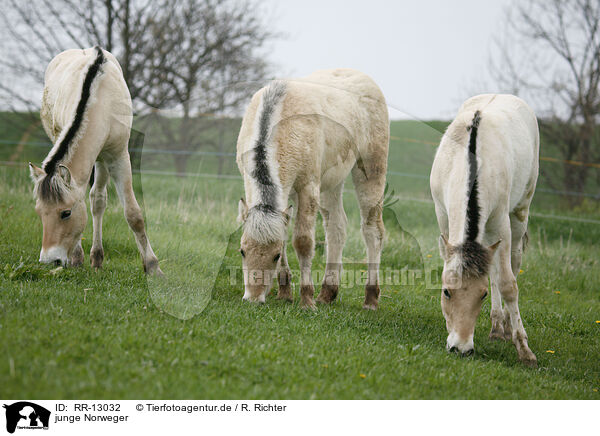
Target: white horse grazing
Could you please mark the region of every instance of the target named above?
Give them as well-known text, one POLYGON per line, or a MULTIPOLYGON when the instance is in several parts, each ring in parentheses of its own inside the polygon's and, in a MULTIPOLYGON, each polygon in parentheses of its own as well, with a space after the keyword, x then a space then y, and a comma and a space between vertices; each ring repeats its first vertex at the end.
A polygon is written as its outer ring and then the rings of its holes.
POLYGON ((490 339, 512 339, 522 363, 532 366, 537 364, 536 358, 528 346, 528 339, 519 313, 517 277, 525 244, 529 210, 538 177, 539 134, 536 117, 527 104, 517 97, 509 95, 480 95, 467 100, 443 136, 432 167, 430 183, 438 222, 442 234, 440 238, 440 253, 444 260, 441 303, 448 331, 447 349, 468 353, 473 352, 473 336, 475 323, 488 289, 488 272, 491 279, 492 300, 491 317, 492 325, 490 339))
POLYGON ((41 218, 43 226, 43 237, 40 262, 79 266, 83 261, 81 237, 87 222, 85 199, 87 185, 95 165, 94 180, 90 195, 90 201, 93 220, 93 241, 91 251, 91 266, 100 269, 104 256, 102 241, 102 218, 106 207, 107 183, 112 176, 129 225, 134 233, 146 272, 162 274, 156 257, 147 238, 142 214, 133 192, 130 160, 127 148, 132 121, 132 108, 130 95, 119 64, 112 54, 96 47, 83 50, 75 49, 62 52, 51 61, 45 73, 45 84, 40 115, 46 132, 54 144, 41 169, 30 163, 30 171, 34 184, 34 196, 36 200, 36 211, 41 218))
POLYGON ((285 244, 291 208, 285 209, 290 198, 298 205, 292 241, 300 264, 300 290, 302 307, 314 307, 311 265, 313 256, 316 212, 320 209, 326 233, 327 253, 326 271, 318 301, 328 304, 334 300, 338 291, 347 221, 342 200, 344 181, 351 171, 360 208, 362 232, 367 249, 368 275, 364 308, 377 309, 379 296, 378 271, 384 234, 382 207, 388 155, 389 125, 387 108, 383 94, 372 79, 362 73, 348 69, 318 71, 301 79, 274 82, 257 92, 252 99, 244 117, 237 145, 237 163, 244 180, 246 199, 240 201, 238 219, 244 223, 241 241, 245 287, 244 299, 264 303, 277 269, 279 282, 278 298, 293 300, 290 283, 291 276, 286 256, 285 244))

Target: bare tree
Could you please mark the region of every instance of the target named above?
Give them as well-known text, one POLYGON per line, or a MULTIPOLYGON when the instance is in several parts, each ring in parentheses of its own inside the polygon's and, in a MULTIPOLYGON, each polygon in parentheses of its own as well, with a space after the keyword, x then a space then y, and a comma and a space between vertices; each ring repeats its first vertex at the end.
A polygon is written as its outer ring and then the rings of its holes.
MULTIPOLYGON (((233 113, 268 75, 268 65, 260 49, 274 34, 266 30, 259 5, 252 0, 37 0, 29 2, 6 0, 0 8, 0 22, 3 26, 5 44, 0 57, 0 73, 13 79, 0 82, 0 101, 14 110, 28 111, 30 115, 25 124, 37 119, 44 71, 51 58, 67 48, 101 45, 113 53, 119 60, 138 115, 154 113, 163 128, 153 134, 154 142, 182 152, 174 155, 177 172, 185 172, 190 152, 202 146, 219 147, 217 140, 210 142, 206 133, 217 122, 201 116, 210 113, 222 116, 233 113)), ((144 126, 145 117, 141 116, 137 127, 144 126)))
POLYGON ((142 57, 154 67, 143 70, 145 74, 136 76, 140 86, 148 89, 139 100, 147 106, 164 110, 150 118, 145 118, 146 122, 160 123, 163 135, 154 135, 154 141, 162 141, 161 147, 175 149, 174 160, 177 173, 184 174, 189 160, 189 153, 199 148, 208 146, 219 149, 219 126, 223 125, 221 117, 235 113, 264 80, 268 73, 268 65, 259 49, 273 34, 264 30, 255 3, 227 2, 212 0, 188 0, 182 1, 166 0, 154 20, 147 28, 153 43, 148 45, 142 57))
MULTIPOLYGON (((0 101, 6 108, 23 113, 22 121, 26 124, 39 120, 37 112, 39 107, 45 68, 53 57, 62 51, 71 48, 81 48, 99 45, 114 53, 121 62, 126 79, 132 70, 130 53, 135 50, 137 42, 150 15, 156 10, 158 0, 35 0, 27 2, 16 0, 5 0, 0 7, 0 20, 3 42, 0 59, 0 70, 2 74, 0 85, 0 101)), ((137 95, 133 91, 131 96, 135 99, 137 95)))
MULTIPOLYGON (((543 146, 552 146, 563 160, 562 175, 557 181, 557 172, 547 172, 545 176, 550 185, 556 187, 561 182, 565 191, 583 192, 587 184, 591 161, 600 158, 598 123, 600 119, 600 0, 529 0, 514 2, 506 11, 506 30, 497 45, 500 54, 491 64, 492 76, 506 91, 521 95, 534 104, 540 116, 540 126, 544 140, 543 146), (582 165, 574 165, 572 161, 587 163, 582 165)), ((571 204, 579 203, 582 197, 571 196, 569 200, 571 204)))

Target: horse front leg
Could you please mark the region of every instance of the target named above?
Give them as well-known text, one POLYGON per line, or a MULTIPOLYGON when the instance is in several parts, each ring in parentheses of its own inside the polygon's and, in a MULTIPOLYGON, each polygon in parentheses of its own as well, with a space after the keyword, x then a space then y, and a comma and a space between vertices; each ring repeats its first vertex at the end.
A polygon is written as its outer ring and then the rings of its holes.
POLYGON ((293 301, 293 294, 291 284, 292 275, 291 274, 287 258, 286 249, 286 243, 284 242, 282 250, 280 262, 278 270, 278 285, 279 283, 278 293, 276 298, 288 301, 293 301))
POLYGON ((489 340, 510 340, 510 337, 505 339, 505 328, 504 330, 505 315, 502 308, 502 302, 500 288, 500 268, 498 258, 494 257, 491 267, 490 281, 491 283, 491 310, 490 314, 491 322, 491 328, 489 336, 489 340))
POLYGON ((321 214, 323 219, 326 237, 326 267, 320 292, 317 301, 326 304, 332 303, 335 299, 339 291, 340 277, 342 270, 342 255, 346 237, 347 218, 343 206, 343 182, 339 186, 330 191, 321 193, 321 214))
POLYGON ((84 254, 81 242, 81 240, 79 240, 76 245, 71 255, 70 262, 71 266, 76 267, 78 267, 82 265, 84 260, 84 254))
POLYGON ((316 214, 318 209, 319 199, 318 201, 319 190, 313 186, 308 186, 298 193, 298 210, 295 221, 293 240, 293 244, 299 261, 300 273, 300 288, 301 300, 300 304, 302 308, 315 309, 314 294, 314 288, 311 271, 312 261, 314 256, 315 228, 316 214))
POLYGON ((103 162, 95 162, 94 182, 89 194, 90 202, 90 206, 92 214, 93 232, 93 238, 90 256, 90 260, 92 268, 97 269, 101 268, 103 263, 104 255, 102 240, 102 226, 103 216, 106 208, 107 200, 107 186, 109 179, 109 174, 108 169, 103 162))

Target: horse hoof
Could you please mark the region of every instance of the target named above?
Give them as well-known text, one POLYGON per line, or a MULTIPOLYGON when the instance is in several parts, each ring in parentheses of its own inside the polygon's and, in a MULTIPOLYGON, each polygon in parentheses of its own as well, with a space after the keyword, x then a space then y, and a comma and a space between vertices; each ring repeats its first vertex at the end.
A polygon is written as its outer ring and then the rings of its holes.
POLYGON ((306 299, 302 299, 300 306, 302 309, 307 310, 316 310, 316 306, 314 300, 310 299, 311 300, 306 299))
POLYGON ((333 285, 324 283, 321 288, 321 290, 317 298, 318 303, 328 304, 332 303, 336 299, 338 292, 338 285, 333 285))
POLYGON ((363 305, 363 309, 368 310, 376 311, 378 308, 378 304, 377 302, 373 302, 369 303, 365 302, 363 305))
POLYGON ((292 293, 288 290, 286 291, 282 291, 280 287, 280 289, 276 297, 276 299, 290 302, 293 302, 293 297, 292 293))
POLYGON ((520 359, 521 363, 526 366, 532 368, 537 368, 537 359, 533 354, 531 357, 523 358, 520 359))
POLYGON ((500 340, 505 341, 506 339, 503 330, 496 329, 492 329, 490 332, 489 336, 489 340, 493 341, 500 340))
POLYGON ((523 365, 528 366, 526 367, 536 368, 537 366, 537 359, 536 357, 531 350, 527 349, 528 350, 520 350, 519 355, 519 359, 523 365))

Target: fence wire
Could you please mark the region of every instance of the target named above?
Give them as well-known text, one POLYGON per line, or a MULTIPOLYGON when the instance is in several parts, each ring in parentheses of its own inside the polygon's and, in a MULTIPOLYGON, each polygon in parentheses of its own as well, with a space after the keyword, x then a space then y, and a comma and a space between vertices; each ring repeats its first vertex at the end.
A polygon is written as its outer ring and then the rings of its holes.
MULTIPOLYGON (((199 151, 177 150, 162 148, 142 148, 132 147, 128 149, 132 153, 158 154, 171 155, 200 156, 226 157, 235 158, 236 153, 213 151, 199 151)), ((234 175, 203 173, 181 173, 168 171, 154 170, 143 170, 147 174, 152 174, 170 176, 208 177, 217 176, 221 178, 235 179, 241 177, 234 175)), ((600 192, 596 194, 574 191, 555 190, 548 188, 537 188, 536 191, 553 195, 590 198, 596 200, 600 200, 600 192)), ((564 163, 577 166, 586 166, 596 168, 600 168, 600 164, 594 163, 587 163, 575 161, 562 160, 554 158, 541 156, 540 160, 557 163, 564 163)), ((388 171, 387 175, 412 178, 417 179, 428 180, 430 175, 393 171, 388 171)), ((392 141, 400 141, 435 146, 439 143, 412 138, 393 136, 389 136, 392 141)), ((52 143, 37 142, 26 142, 21 145, 51 149, 52 143)), ((22 143, 9 140, 0 140, 0 144, 13 145, 18 145, 22 143)), ((5 166, 9 165, 14 166, 16 162, 2 161, 0 164, 5 166)))

